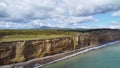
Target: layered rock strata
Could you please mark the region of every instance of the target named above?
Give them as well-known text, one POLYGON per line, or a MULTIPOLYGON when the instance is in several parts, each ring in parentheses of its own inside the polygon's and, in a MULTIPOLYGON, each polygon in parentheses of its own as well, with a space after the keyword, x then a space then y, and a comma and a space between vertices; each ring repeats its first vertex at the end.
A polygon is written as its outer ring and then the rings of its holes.
POLYGON ((75 50, 89 46, 100 46, 102 44, 109 43, 107 42, 115 41, 120 39, 120 30, 100 30, 96 31, 93 31, 81 33, 80 31, 79 35, 72 37, 57 38, 51 39, 47 39, 33 40, 21 41, 5 42, 0 42, 0 65, 6 65, 8 64, 21 62, 36 58, 41 58, 46 56, 55 55, 55 54, 68 52, 74 50, 75 50))

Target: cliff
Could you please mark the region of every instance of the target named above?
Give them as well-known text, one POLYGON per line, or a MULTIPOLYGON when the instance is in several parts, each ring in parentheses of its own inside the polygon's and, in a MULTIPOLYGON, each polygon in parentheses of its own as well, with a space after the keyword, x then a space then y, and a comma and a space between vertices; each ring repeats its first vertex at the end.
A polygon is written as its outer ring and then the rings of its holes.
POLYGON ((4 65, 8 64, 21 62, 36 58, 41 58, 47 56, 66 52, 79 49, 84 47, 91 46, 99 46, 99 45, 107 43, 112 41, 119 40, 120 38, 120 30, 94 30, 96 31, 80 32, 79 35, 72 37, 57 38, 51 39, 47 39, 33 40, 21 41, 5 42, 0 42, 0 65, 4 65))

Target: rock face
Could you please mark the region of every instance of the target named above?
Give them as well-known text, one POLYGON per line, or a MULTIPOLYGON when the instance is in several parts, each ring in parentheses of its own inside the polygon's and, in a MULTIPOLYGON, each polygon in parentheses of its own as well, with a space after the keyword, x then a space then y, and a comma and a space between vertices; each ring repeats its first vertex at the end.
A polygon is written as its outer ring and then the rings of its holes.
POLYGON ((32 40, 22 41, 6 42, 1 42, 0 45, 0 65, 2 65, 14 63, 26 61, 31 59, 44 57, 47 56, 65 52, 74 50, 89 46, 98 46, 102 44, 107 43, 111 41, 119 40, 120 38, 120 30, 100 30, 98 31, 93 31, 81 33, 78 34, 80 35, 73 37, 66 37, 62 38, 48 39, 32 40))

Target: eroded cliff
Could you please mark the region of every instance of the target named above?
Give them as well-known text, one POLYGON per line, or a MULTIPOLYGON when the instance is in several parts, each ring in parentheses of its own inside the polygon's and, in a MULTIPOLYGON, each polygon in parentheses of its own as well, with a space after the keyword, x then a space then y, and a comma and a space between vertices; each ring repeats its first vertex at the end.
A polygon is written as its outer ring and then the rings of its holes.
POLYGON ((120 30, 98 30, 96 31, 92 31, 81 33, 80 31, 79 35, 72 37, 56 38, 52 39, 48 39, 32 40, 22 41, 6 42, 1 42, 0 45, 0 65, 3 65, 8 64, 21 62, 36 58, 39 58, 47 56, 56 54, 61 53, 62 53, 78 49, 89 46, 96 46, 112 41, 119 40, 120 38, 120 30))

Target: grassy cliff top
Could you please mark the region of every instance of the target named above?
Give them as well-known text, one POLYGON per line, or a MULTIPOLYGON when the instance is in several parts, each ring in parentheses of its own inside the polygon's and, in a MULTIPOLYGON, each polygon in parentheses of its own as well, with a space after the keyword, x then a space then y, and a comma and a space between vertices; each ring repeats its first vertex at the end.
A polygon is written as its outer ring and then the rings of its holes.
POLYGON ((74 36, 78 34, 79 33, 74 31, 60 30, 0 30, 0 42, 4 42, 15 41, 24 40, 28 40, 43 39, 58 38, 72 36, 74 36))
POLYGON ((43 39, 58 38, 71 36, 75 36, 79 34, 84 34, 91 33, 91 32, 95 34, 98 34, 103 33, 107 31, 120 31, 120 30, 116 29, 92 29, 82 30, 78 29, 76 30, 0 30, 0 42, 16 41, 23 40, 30 40, 43 39))

